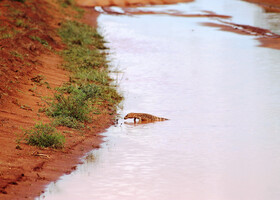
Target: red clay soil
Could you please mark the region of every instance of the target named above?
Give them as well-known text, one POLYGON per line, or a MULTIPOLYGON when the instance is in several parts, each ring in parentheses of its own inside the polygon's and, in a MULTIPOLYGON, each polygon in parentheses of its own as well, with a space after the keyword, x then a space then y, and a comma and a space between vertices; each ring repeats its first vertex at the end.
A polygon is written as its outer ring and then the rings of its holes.
MULTIPOLYGON (((91 128, 83 131, 83 133, 66 128, 59 128, 59 131, 65 135, 66 139, 65 149, 60 150, 56 150, 49 148, 42 149, 27 145, 22 142, 18 145, 17 141, 23 132, 22 129, 27 129, 33 126, 37 121, 49 122, 48 118, 37 110, 46 108, 45 97, 52 97, 54 92, 54 88, 61 85, 69 80, 68 73, 60 67, 63 60, 55 51, 60 51, 64 46, 57 35, 57 29, 65 18, 70 19, 78 13, 68 8, 63 8, 56 4, 57 0, 30 0, 23 4, 15 1, 1 0, 0 5, 0 104, 0 142, 1 146, 0 155, 0 199, 32 199, 37 196, 43 191, 46 184, 56 180, 62 175, 66 173, 70 173, 80 161, 79 159, 87 152, 98 147, 102 141, 102 137, 97 134, 103 131, 112 124, 112 116, 106 115, 98 115, 93 120, 93 124, 88 124, 91 128)), ((95 24, 98 13, 90 14, 88 10, 85 15, 90 20, 86 21, 91 24, 95 24)))
MULTIPOLYGON (((263 8, 266 12, 280 12, 280 1, 278 0, 243 0, 245 1, 257 4, 258 5, 263 8)), ((278 37, 273 38, 265 37, 261 37, 257 39, 261 42, 261 45, 259 46, 266 47, 276 49, 280 49, 280 38, 278 37)))
POLYGON ((263 47, 276 49, 280 49, 280 35, 274 33, 269 30, 257 27, 246 25, 233 23, 222 21, 220 19, 219 23, 211 23, 213 22, 202 23, 202 25, 218 28, 223 31, 226 31, 244 35, 248 35, 257 36, 256 40, 260 41, 260 45, 259 46, 263 47))
POLYGON ((173 4, 181 2, 191 2, 195 0, 76 0, 77 4, 84 7, 104 6, 110 6, 129 7, 136 7, 148 5, 158 5, 169 4, 173 4))
POLYGON ((220 15, 213 12, 205 11, 203 11, 203 14, 186 14, 179 11, 171 10, 173 11, 146 11, 138 8, 130 7, 119 7, 119 10, 121 10, 121 12, 119 11, 115 11, 112 7, 102 6, 101 9, 98 9, 98 12, 106 14, 115 15, 130 15, 128 16, 137 15, 167 15, 177 17, 199 17, 218 18, 225 18, 223 19, 231 18, 231 16, 225 15, 220 15))
POLYGON ((221 30, 226 31, 237 33, 245 35, 249 35, 260 36, 266 38, 276 38, 280 37, 280 35, 277 34, 272 32, 269 30, 257 27, 246 25, 238 24, 229 22, 221 21, 220 22, 222 23, 202 23, 203 25, 208 26, 220 28, 221 30))
POLYGON ((280 12, 280 1, 278 0, 243 0, 249 2, 254 3, 262 7, 265 11, 270 12, 280 12))

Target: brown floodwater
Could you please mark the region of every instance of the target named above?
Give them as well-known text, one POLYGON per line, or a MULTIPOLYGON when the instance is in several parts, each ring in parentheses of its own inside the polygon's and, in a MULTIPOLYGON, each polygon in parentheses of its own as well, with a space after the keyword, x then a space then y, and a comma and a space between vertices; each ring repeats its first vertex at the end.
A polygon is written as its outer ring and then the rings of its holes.
MULTIPOLYGON (((217 19, 196 17, 191 18, 160 15, 120 16, 102 14, 98 20, 100 32, 103 32, 110 48, 112 71, 121 71, 113 74, 125 99, 120 108, 120 118, 131 112, 144 112, 171 119, 162 122, 138 124, 120 119, 118 124, 108 129, 106 133, 106 141, 99 150, 90 151, 84 161, 72 174, 63 176, 60 180, 47 186, 45 193, 38 199, 144 200, 280 200, 280 120, 280 51, 266 48, 260 48, 255 36, 242 35, 221 31, 213 27, 203 26, 202 23, 216 23, 217 19)), ((162 12, 169 10, 176 10, 182 13, 202 13, 206 10, 233 17, 228 22, 247 25, 267 29, 279 34, 280 28, 275 22, 279 15, 267 13, 255 5, 236 0, 198 0, 192 3, 141 8, 147 11, 162 12)))

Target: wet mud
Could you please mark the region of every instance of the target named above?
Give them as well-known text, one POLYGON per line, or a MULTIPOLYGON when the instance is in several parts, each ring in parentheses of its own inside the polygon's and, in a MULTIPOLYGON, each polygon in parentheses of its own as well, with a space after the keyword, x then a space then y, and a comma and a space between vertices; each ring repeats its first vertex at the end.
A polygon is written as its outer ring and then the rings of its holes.
POLYGON ((239 34, 246 35, 254 36, 258 37, 256 38, 261 44, 258 46, 276 49, 280 49, 280 35, 272 32, 272 31, 258 27, 247 25, 233 23, 219 20, 219 23, 208 22, 202 23, 202 25, 212 27, 219 28, 220 30, 239 34))
POLYGON ((223 18, 227 19, 232 17, 231 16, 225 15, 216 14, 216 13, 209 11, 202 11, 202 13, 196 14, 186 14, 179 11, 174 10, 164 11, 147 11, 142 9, 136 8, 131 8, 125 7, 123 8, 119 7, 117 12, 114 8, 110 7, 101 7, 101 11, 100 9, 97 9, 95 10, 103 14, 120 15, 127 15, 131 16, 136 15, 165 15, 179 17, 200 17, 219 18, 223 18))
MULTIPOLYGON (((55 88, 60 86, 69 80, 69 73, 60 67, 64 60, 56 53, 62 50, 64 46, 57 34, 57 30, 64 18, 66 13, 62 14, 58 4, 43 0, 33 1, 29 1, 24 4, 19 2, 4 0, 0 2, 0 24, 1 29, 0 50, 0 64, 1 68, 0 79, 0 142, 1 146, 0 157, 0 199, 32 199, 40 194, 43 190, 46 184, 56 180, 62 175, 66 173, 70 173, 80 161, 80 158, 87 152, 99 146, 102 141, 102 137, 98 133, 103 131, 112 124, 112 116, 103 116, 99 119, 94 119, 96 127, 94 133, 88 132, 83 136, 78 132, 62 127, 58 128, 60 132, 66 133, 67 141, 63 150, 57 150, 49 148, 39 148, 25 144, 22 138, 24 133, 22 129, 28 129, 34 125, 38 121, 45 123, 51 122, 49 118, 38 110, 46 108, 47 104, 43 99, 53 96, 55 92, 55 88), (40 38, 40 42, 30 37, 35 35, 40 38), (20 23, 17 26, 15 20, 20 23), (43 41, 48 48, 41 43, 43 41)), ((89 24, 96 20, 98 13, 86 12, 84 20, 89 24), (87 17, 91 19, 87 22, 87 17)), ((68 10, 67 15, 74 15, 72 10, 68 10)))
POLYGON ((245 1, 257 4, 258 5, 263 8, 266 12, 280 12, 280 2, 277 0, 243 0, 245 1))
POLYGON ((107 7, 108 6, 130 7, 137 7, 151 5, 156 5, 173 4, 181 2, 191 2, 195 0, 77 0, 78 5, 85 7, 103 6, 107 7))
POLYGON ((212 23, 210 22, 206 23, 202 23, 202 25, 219 28, 224 31, 227 31, 242 34, 247 35, 251 35, 264 37, 269 38, 279 38, 280 36, 280 35, 277 34, 270 31, 270 30, 252 26, 239 24, 222 21, 219 21, 222 23, 212 23))

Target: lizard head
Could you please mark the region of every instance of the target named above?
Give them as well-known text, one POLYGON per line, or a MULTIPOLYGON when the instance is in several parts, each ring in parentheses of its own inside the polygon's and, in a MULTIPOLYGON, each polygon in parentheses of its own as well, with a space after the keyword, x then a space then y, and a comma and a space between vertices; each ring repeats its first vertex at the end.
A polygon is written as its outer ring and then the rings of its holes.
POLYGON ((134 118, 134 113, 129 113, 123 118, 125 119, 134 118))

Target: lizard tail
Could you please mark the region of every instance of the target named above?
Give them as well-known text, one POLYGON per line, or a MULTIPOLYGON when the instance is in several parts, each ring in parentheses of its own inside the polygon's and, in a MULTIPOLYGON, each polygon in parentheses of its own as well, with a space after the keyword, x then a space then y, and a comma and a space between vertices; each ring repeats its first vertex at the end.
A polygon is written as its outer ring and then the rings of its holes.
POLYGON ((170 119, 158 117, 158 121, 161 121, 168 120, 170 119))

